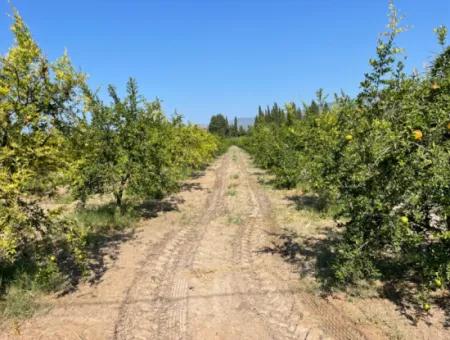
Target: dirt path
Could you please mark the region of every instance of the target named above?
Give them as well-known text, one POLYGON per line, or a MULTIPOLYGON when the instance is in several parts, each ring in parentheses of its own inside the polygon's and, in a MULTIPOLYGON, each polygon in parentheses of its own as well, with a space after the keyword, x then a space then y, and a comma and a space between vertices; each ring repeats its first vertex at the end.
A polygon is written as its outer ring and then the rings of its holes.
POLYGON ((376 330, 361 329, 325 300, 299 289, 298 276, 290 266, 279 258, 262 251, 276 240, 272 235, 278 229, 273 217, 269 198, 257 182, 247 154, 233 146, 228 152, 213 164, 202 177, 191 181, 187 189, 178 195, 179 209, 161 214, 155 218, 143 221, 134 239, 120 246, 118 259, 114 262, 98 284, 82 286, 77 292, 56 300, 55 305, 48 313, 39 315, 4 334, 3 338, 44 339, 323 339, 328 338, 345 339, 382 338, 382 334, 376 330))

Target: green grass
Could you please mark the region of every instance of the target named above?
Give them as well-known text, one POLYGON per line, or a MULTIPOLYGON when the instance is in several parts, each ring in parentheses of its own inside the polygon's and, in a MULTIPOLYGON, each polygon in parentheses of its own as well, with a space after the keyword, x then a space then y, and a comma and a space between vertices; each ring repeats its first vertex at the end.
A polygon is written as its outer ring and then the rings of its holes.
POLYGON ((231 190, 228 190, 226 194, 229 196, 235 196, 237 195, 237 191, 233 189, 229 189, 231 190))
POLYGON ((42 303, 38 299, 45 293, 58 290, 63 286, 66 281, 59 272, 51 270, 44 270, 51 275, 42 276, 41 271, 33 273, 28 269, 27 271, 23 270, 16 273, 7 286, 4 293, 0 296, 0 313, 4 318, 11 319, 25 319, 33 316, 39 310, 46 306, 42 303))
MULTIPOLYGON (((58 267, 58 261, 48 261, 47 255, 43 254, 43 258, 32 261, 23 261, 3 270, 0 274, 0 316, 5 319, 25 319, 31 317, 44 306, 39 300, 43 296, 48 293, 60 291, 70 286, 71 276, 70 271, 64 271, 64 267, 58 267)), ((102 245, 106 244, 109 237, 120 231, 133 226, 139 220, 139 212, 137 208, 130 205, 122 213, 113 204, 78 209, 68 216, 76 221, 76 225, 87 230, 86 249, 89 254, 94 254, 102 245)))
POLYGON ((237 183, 230 183, 228 186, 228 190, 226 194, 229 196, 236 196, 237 192, 236 189, 238 185, 237 183))
POLYGON ((21 289, 14 285, 9 287, 8 292, 4 295, 0 301, 0 310, 3 317, 11 319, 21 319, 28 318, 34 315, 36 311, 40 308, 40 304, 37 302, 36 293, 35 291, 21 289))
POLYGON ((81 224, 93 231, 103 231, 122 230, 131 226, 138 221, 138 215, 135 210, 129 207, 122 213, 113 203, 96 207, 77 210, 74 214, 74 218, 81 224))
POLYGON ((243 221, 241 217, 242 216, 228 216, 228 223, 230 224, 234 224, 239 225, 243 223, 243 221))
POLYGON ((55 195, 52 199, 52 201, 56 204, 69 204, 75 201, 74 197, 69 193, 65 193, 67 194, 57 195, 55 195))
POLYGON ((99 206, 81 209, 77 210, 73 215, 73 217, 77 222, 78 225, 86 230, 86 251, 89 253, 88 257, 94 256, 95 257, 98 252, 98 250, 107 245, 110 240, 121 233, 125 230, 134 226, 138 221, 140 217, 139 212, 136 207, 130 205, 126 207, 122 211, 113 204, 108 204, 99 206))

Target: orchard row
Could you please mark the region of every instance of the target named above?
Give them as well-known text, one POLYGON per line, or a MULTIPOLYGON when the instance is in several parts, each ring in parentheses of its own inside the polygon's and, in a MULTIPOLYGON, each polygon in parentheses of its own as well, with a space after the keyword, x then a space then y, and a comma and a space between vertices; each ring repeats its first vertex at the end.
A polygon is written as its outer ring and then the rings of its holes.
POLYGON ((19 267, 45 286, 54 277, 71 276, 73 272, 84 272, 87 263, 86 254, 92 227, 80 224, 65 212, 43 209, 42 201, 64 189, 76 200, 81 211, 92 195, 111 196, 119 213, 126 214, 127 201, 158 199, 177 189, 179 181, 194 170, 198 170, 213 159, 219 146, 217 138, 196 126, 183 124, 181 117, 165 118, 159 101, 148 101, 139 95, 136 82, 131 78, 127 85, 127 94, 122 100, 113 86, 109 87, 110 103, 106 104, 87 85, 85 75, 74 70, 66 54, 54 62, 49 61, 34 41, 22 19, 16 11, 12 26, 15 42, 8 52, 0 58, 0 283, 3 293, 8 280, 13 280, 19 267))
MULTIPOLYGON (((396 36, 403 31, 399 26, 396 10, 392 7, 389 29, 378 41, 375 58, 370 61, 372 70, 364 76, 358 95, 354 98, 341 94, 328 102, 320 90, 317 100, 301 109, 292 104, 260 110, 255 126, 243 143, 253 156, 258 165, 271 170, 278 185, 284 187, 300 187, 316 196, 318 209, 333 207, 340 229, 336 242, 331 248, 333 260, 330 265, 331 273, 324 284, 346 286, 370 279, 379 279, 416 283, 418 295, 424 302, 429 291, 449 288, 450 282, 450 49, 445 42, 447 29, 442 26, 435 30, 442 50, 435 58, 424 74, 405 72, 401 49, 396 44, 396 36)), ((423 309, 427 310, 429 306, 425 301, 423 309)))

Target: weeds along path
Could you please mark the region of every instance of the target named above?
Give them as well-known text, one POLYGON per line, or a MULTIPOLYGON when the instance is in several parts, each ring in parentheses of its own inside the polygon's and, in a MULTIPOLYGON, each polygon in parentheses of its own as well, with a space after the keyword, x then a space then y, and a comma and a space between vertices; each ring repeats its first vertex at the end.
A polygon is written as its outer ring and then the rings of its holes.
POLYGON ((79 291, 51 302, 54 306, 50 311, 11 329, 5 338, 44 339, 328 339, 365 339, 365 334, 324 300, 301 290, 294 270, 280 258, 262 251, 276 241, 273 233, 277 232, 269 199, 256 180, 248 156, 236 147, 231 147, 227 153, 216 161, 200 178, 192 180, 178 196, 180 203, 177 211, 166 212, 153 219, 143 220, 134 240, 121 244, 118 249, 118 257, 95 286, 81 286, 79 291))

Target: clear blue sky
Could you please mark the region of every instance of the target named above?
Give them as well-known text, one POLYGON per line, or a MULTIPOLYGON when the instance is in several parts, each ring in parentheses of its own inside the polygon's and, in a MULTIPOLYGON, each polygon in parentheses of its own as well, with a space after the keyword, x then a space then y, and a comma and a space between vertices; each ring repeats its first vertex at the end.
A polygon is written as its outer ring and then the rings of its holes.
MULTIPOLYGON (((129 75, 137 78, 142 93, 149 99, 157 96, 163 100, 166 113, 170 114, 176 109, 192 122, 206 123, 211 115, 220 112, 233 116, 254 116, 258 106, 279 102, 310 100, 318 87, 323 87, 328 94, 342 90, 355 95, 364 72, 368 70, 367 60, 373 56, 378 33, 384 30, 387 19, 387 0, 134 0, 78 0, 74 1, 48 0, 14 0, 14 5, 18 8, 44 52, 53 60, 67 48, 74 64, 90 75, 90 85, 105 89, 110 82, 122 90, 129 75)), ((409 68, 414 66, 420 69, 439 49, 431 29, 441 24, 450 25, 450 0, 397 0, 396 5, 406 17, 405 23, 414 26, 398 40, 407 51, 409 68)), ((8 1, 0 0, 0 52, 5 53, 11 44, 9 9, 8 1)))

